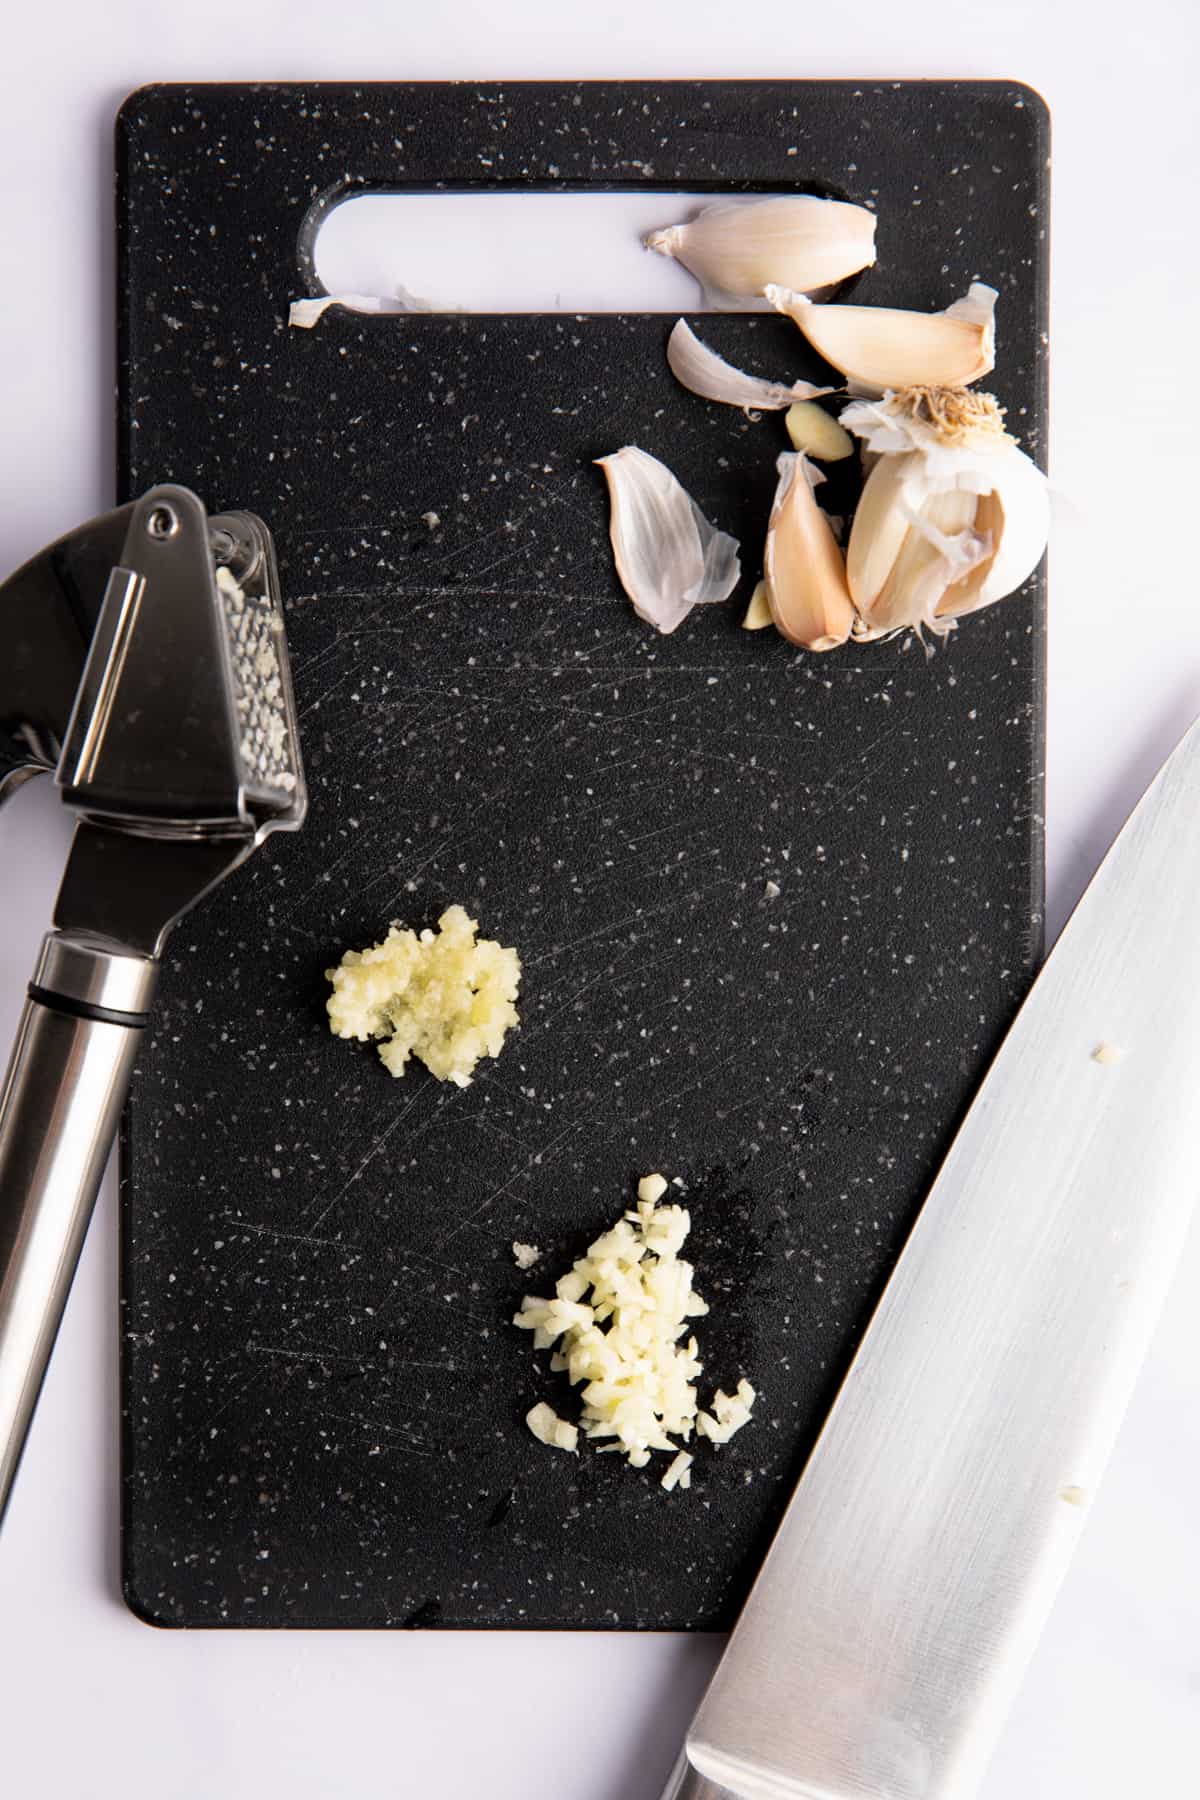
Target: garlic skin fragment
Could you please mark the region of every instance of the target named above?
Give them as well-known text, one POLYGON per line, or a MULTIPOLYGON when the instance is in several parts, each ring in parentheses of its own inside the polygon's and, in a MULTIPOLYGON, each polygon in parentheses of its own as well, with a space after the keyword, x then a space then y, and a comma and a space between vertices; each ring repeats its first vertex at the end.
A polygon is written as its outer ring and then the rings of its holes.
POLYGON ((766 294, 772 305, 793 320, 811 345, 861 393, 872 396, 919 386, 955 388, 967 386, 992 370, 995 360, 994 306, 998 293, 983 283, 975 283, 964 298, 940 313, 929 314, 885 308, 816 304, 780 284, 767 287, 766 294))
POLYGON ((668 338, 667 359, 672 372, 683 387, 703 398, 741 408, 751 419, 761 410, 779 410, 833 391, 801 380, 789 386, 747 374, 735 368, 698 339, 684 320, 680 318, 668 338))
POLYGON ((350 312, 378 315, 401 315, 447 313, 460 314, 464 311, 462 307, 415 294, 399 283, 389 296, 342 292, 290 301, 288 323, 293 328, 312 329, 331 306, 339 306, 350 312))
POLYGON ((841 419, 876 459, 862 492, 847 550, 847 581, 860 618, 854 636, 866 640, 906 628, 945 636, 958 618, 992 604, 1018 589, 1034 570, 1045 548, 1049 527, 1049 503, 1044 475, 1004 429, 1002 411, 990 395, 922 386, 875 402, 858 402, 846 408, 841 419))
POLYGON ((725 199, 706 206, 691 220, 656 230, 644 239, 647 248, 679 260, 700 283, 711 310, 763 310, 764 289, 773 282, 803 293, 829 288, 874 263, 876 216, 863 206, 799 194, 725 199))
POLYGON ((290 302, 288 324, 292 328, 312 329, 329 308, 336 305, 353 312, 375 314, 399 310, 396 304, 378 296, 349 293, 339 293, 298 299, 290 302))
POLYGON ((794 449, 820 461, 842 461, 854 453, 854 440, 841 424, 809 397, 789 407, 784 421, 794 449))
POLYGON ((818 653, 834 649, 847 641, 854 623, 854 608, 848 588, 844 558, 826 516, 816 502, 813 490, 825 478, 802 453, 782 453, 777 461, 779 480, 768 529, 764 559, 764 576, 771 613, 778 631, 792 643, 818 653))
POLYGON ((597 460, 608 482, 611 507, 610 536, 619 579, 639 616, 665 634, 672 633, 695 606, 727 600, 741 575, 737 541, 711 524, 665 465, 637 447, 628 446, 597 460))

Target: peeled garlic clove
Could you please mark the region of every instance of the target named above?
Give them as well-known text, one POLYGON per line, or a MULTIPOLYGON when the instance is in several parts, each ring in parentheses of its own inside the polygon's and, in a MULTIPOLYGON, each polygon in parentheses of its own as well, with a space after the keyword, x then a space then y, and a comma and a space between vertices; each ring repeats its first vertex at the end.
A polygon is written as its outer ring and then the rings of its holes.
POLYGON ((844 558, 827 520, 812 491, 824 478, 803 454, 782 453, 777 462, 779 480, 768 529, 764 561, 764 575, 770 609, 778 631, 791 642, 813 651, 828 651, 847 641, 855 617, 847 585, 844 558))
POLYGON ((990 395, 923 387, 845 408, 842 418, 877 458, 865 484, 853 524, 847 554, 847 581, 861 620, 856 636, 875 636, 906 627, 944 633, 956 618, 999 600, 1022 585, 1039 561, 1048 536, 1049 512, 1045 478, 1004 429, 1002 411, 990 395))
POLYGON ((764 628, 774 623, 765 581, 760 580, 754 590, 742 622, 742 629, 756 631, 764 628))
POLYGON ((643 450, 629 446, 598 460, 608 483, 611 508, 610 537, 619 578, 638 615, 664 633, 673 632, 694 606, 728 599, 740 576, 737 540, 713 527, 666 466, 643 450))
POLYGON ((748 304, 760 304, 767 284, 777 283, 802 293, 834 285, 875 262, 875 215, 861 206, 805 195, 733 198, 705 206, 693 220, 653 231, 645 240, 647 247, 681 262, 700 282, 714 310, 744 310, 748 304))
POLYGON ((790 406, 785 421, 794 449, 820 461, 841 461, 854 453, 854 440, 839 422, 811 399, 803 399, 790 406))
POLYGON ((875 394, 920 386, 958 388, 979 379, 994 367, 995 342, 994 319, 995 290, 977 282, 966 297, 941 313, 927 314, 884 308, 816 304, 780 284, 767 287, 766 296, 777 310, 792 318, 814 349, 861 390, 875 394))
POLYGON ((704 398, 739 407, 752 417, 755 410, 781 410, 797 401, 832 392, 804 381, 798 381, 788 386, 747 374, 735 368, 699 340, 684 320, 679 319, 668 338, 667 357, 670 368, 681 385, 704 398))

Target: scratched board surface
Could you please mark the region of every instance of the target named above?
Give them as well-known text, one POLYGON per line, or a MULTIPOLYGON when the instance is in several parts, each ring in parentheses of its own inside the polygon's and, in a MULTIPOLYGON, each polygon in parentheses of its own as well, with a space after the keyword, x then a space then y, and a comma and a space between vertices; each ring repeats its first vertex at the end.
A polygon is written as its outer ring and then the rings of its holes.
MULTIPOLYGON (((176 931, 123 1137, 124 1564, 130 1605, 169 1625, 714 1627, 731 1620, 950 1134, 1033 973, 1040 946, 1043 596, 1039 580, 926 655, 902 641, 815 658, 738 624, 755 577, 783 427, 687 396, 666 373, 663 316, 327 316, 311 333, 287 328, 288 298, 311 289, 311 236, 321 211, 358 187, 818 188, 878 207, 881 263, 857 284, 857 300, 936 309, 980 275, 1000 288, 998 393, 1035 456, 1044 440, 1045 114, 1028 90, 1001 84, 706 84, 154 88, 133 96, 119 122, 122 486, 126 497, 163 478, 264 516, 278 543, 312 807, 300 837, 274 839, 176 931), (534 1401, 574 1404, 510 1316, 612 1221, 647 1170, 679 1177, 692 1215, 706 1392, 748 1375, 762 1395, 752 1423, 723 1451, 699 1446, 691 1493, 662 1494, 657 1469, 539 1447, 521 1421, 534 1401), (521 1029, 467 1090, 386 1074, 374 1051, 328 1034, 323 970, 397 919, 424 926, 458 900, 522 957, 521 1029), (662 638, 634 618, 611 569, 603 482, 591 459, 630 441, 660 455, 745 552, 739 593, 662 638), (513 1266, 514 1239, 543 1249, 532 1277, 513 1266)), ((788 321, 756 314, 705 320, 714 347, 757 372, 821 374, 788 321)))

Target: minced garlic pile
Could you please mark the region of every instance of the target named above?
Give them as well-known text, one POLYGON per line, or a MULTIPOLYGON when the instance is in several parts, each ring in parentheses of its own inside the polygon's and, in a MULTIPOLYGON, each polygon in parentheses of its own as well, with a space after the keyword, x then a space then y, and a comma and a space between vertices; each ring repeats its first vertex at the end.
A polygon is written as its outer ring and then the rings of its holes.
POLYGON ((382 942, 362 951, 348 950, 337 967, 326 971, 334 990, 326 1005, 333 1034, 362 1041, 378 1037, 380 1057, 392 1076, 402 1076, 413 1054, 439 1079, 465 1088, 480 1058, 498 1055, 508 1030, 519 1022, 515 1006, 521 970, 517 952, 490 939, 477 940, 478 925, 460 905, 452 905, 440 916, 437 933, 427 928, 419 933, 393 925, 382 942))
POLYGON ((584 1383, 579 1428, 558 1418, 549 1405, 540 1402, 526 1417, 527 1426, 542 1443, 574 1452, 580 1429, 588 1439, 614 1439, 600 1448, 623 1451, 632 1467, 645 1467, 653 1450, 677 1452, 662 1479, 663 1488, 689 1487, 692 1458, 675 1440, 690 1441, 693 1431, 721 1446, 749 1420, 756 1390, 743 1378, 732 1396, 717 1391, 710 1412, 698 1409, 695 1379, 702 1371, 695 1336, 682 1343, 688 1320, 705 1315, 710 1309, 692 1286, 693 1267, 678 1256, 691 1226, 688 1211, 677 1205, 657 1208, 669 1185, 659 1173, 640 1181, 637 1204, 556 1282, 554 1299, 526 1297, 513 1323, 533 1332, 534 1349, 548 1349, 561 1340, 551 1359, 551 1370, 566 1371, 573 1383, 584 1383))

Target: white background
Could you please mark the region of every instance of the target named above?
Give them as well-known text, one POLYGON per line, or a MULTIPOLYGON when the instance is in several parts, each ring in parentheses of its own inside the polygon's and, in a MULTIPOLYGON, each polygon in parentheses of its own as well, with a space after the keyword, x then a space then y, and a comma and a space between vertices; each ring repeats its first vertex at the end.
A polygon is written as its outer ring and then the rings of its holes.
MULTIPOLYGON (((0 572, 112 499, 111 119, 125 92, 148 79, 686 76, 1017 76, 1042 90, 1055 115, 1052 472, 1062 502, 1052 551, 1048 834, 1052 934, 1145 781, 1200 705, 1200 590, 1194 553, 1200 476, 1192 347, 1197 327, 1198 19, 1194 0, 945 0, 759 0, 755 3, 462 0, 440 9, 399 0, 337 0, 337 4, 64 0, 7 14, 0 116, 0 572)), ((125 1613, 116 1592, 115 1216, 105 1190, 0 1547, 0 1784, 5 1794, 171 1800, 378 1795, 563 1795, 565 1800, 654 1800, 717 1648, 714 1640, 618 1636, 158 1633, 125 1613)), ((1194 1236, 1107 1482, 986 1786, 986 1800, 1117 1800, 1196 1791, 1200 1736, 1200 1237, 1194 1236)), ((65 850, 66 825, 37 783, 0 818, 0 1037, 7 1041, 65 850)))

